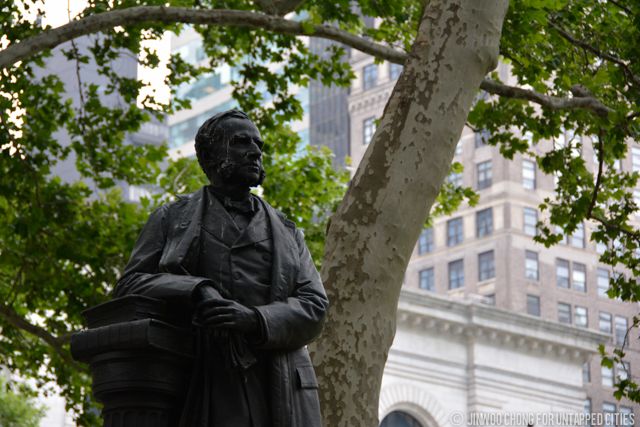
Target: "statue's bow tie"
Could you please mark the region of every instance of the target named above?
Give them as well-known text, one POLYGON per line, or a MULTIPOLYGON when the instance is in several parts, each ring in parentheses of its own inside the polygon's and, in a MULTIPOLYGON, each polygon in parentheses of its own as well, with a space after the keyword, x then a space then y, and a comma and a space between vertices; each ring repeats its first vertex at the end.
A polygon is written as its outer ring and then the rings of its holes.
POLYGON ((232 200, 228 197, 223 197, 223 204, 226 209, 235 211, 246 214, 249 213, 253 213, 255 209, 253 204, 251 198, 245 200, 237 201, 232 200))

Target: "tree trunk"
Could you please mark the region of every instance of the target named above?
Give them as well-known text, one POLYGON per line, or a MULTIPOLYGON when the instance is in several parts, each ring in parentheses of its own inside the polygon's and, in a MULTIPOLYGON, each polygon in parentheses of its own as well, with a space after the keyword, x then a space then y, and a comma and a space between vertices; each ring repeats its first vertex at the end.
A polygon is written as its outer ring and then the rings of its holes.
POLYGON ((404 273, 415 243, 430 209, 447 174, 473 99, 485 74, 496 67, 502 24, 509 0, 430 0, 426 8, 414 43, 401 75, 386 106, 379 126, 342 203, 330 224, 326 245, 322 275, 332 306, 323 334, 313 346, 314 360, 322 387, 320 391, 325 425, 329 427, 378 426, 378 402, 383 370, 395 332, 396 310, 404 273))

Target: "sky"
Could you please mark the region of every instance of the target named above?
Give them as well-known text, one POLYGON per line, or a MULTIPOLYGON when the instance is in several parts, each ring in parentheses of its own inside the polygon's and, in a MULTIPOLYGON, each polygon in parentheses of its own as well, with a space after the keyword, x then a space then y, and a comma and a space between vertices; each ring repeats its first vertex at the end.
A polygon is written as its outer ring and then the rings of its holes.
MULTIPOLYGON (((157 99, 161 102, 168 102, 170 94, 169 88, 163 84, 164 79, 168 72, 165 64, 168 62, 170 53, 170 35, 167 33, 165 37, 159 41, 148 41, 142 44, 157 52, 161 60, 161 66, 156 69, 149 69, 145 67, 139 66, 138 75, 144 83, 149 83, 151 87, 144 89, 139 96, 139 100, 143 99, 151 91, 155 91, 157 99)), ((65 24, 69 22, 70 18, 76 17, 84 8, 87 4, 87 0, 45 0, 44 4, 45 16, 43 20, 43 24, 50 25, 54 28, 65 24)))
POLYGON ((64 24, 69 21, 69 16, 74 17, 86 6, 87 2, 84 0, 45 0, 45 18, 43 23, 56 27, 64 24))

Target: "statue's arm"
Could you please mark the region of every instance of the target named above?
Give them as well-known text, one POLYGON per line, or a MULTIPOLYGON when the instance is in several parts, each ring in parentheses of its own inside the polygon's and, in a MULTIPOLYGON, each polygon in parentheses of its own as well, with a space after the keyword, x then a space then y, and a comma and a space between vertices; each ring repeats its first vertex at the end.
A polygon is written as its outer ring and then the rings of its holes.
POLYGON ((262 337, 260 347, 275 349, 294 349, 299 348, 310 342, 320 334, 329 303, 319 274, 314 264, 301 232, 296 230, 296 240, 299 252, 300 264, 296 278, 293 293, 284 301, 277 301, 266 305, 255 307, 262 329, 262 337))
POLYGON ((114 292, 114 298, 130 294, 139 294, 161 299, 187 304, 191 304, 199 295, 196 291, 203 285, 209 283, 208 279, 196 276, 172 274, 159 271, 159 263, 167 240, 168 218, 168 206, 162 206, 151 214, 139 236, 123 274, 117 283, 114 292))

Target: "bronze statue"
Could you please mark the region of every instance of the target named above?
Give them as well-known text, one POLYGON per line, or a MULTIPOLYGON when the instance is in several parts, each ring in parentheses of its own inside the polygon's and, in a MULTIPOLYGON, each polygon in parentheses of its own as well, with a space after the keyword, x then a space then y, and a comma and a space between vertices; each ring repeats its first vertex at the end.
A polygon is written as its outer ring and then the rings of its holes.
POLYGON ((258 130, 243 111, 231 110, 211 116, 198 130, 196 138, 197 158, 211 184, 194 193, 157 209, 150 217, 139 237, 127 266, 115 289, 115 297, 136 294, 164 300, 176 318, 188 319, 196 333, 196 357, 180 420, 181 427, 321 427, 316 378, 306 347, 320 332, 328 305, 327 297, 302 235, 292 222, 260 198, 250 193, 250 188, 259 185, 265 176, 261 161, 263 142, 258 130))

